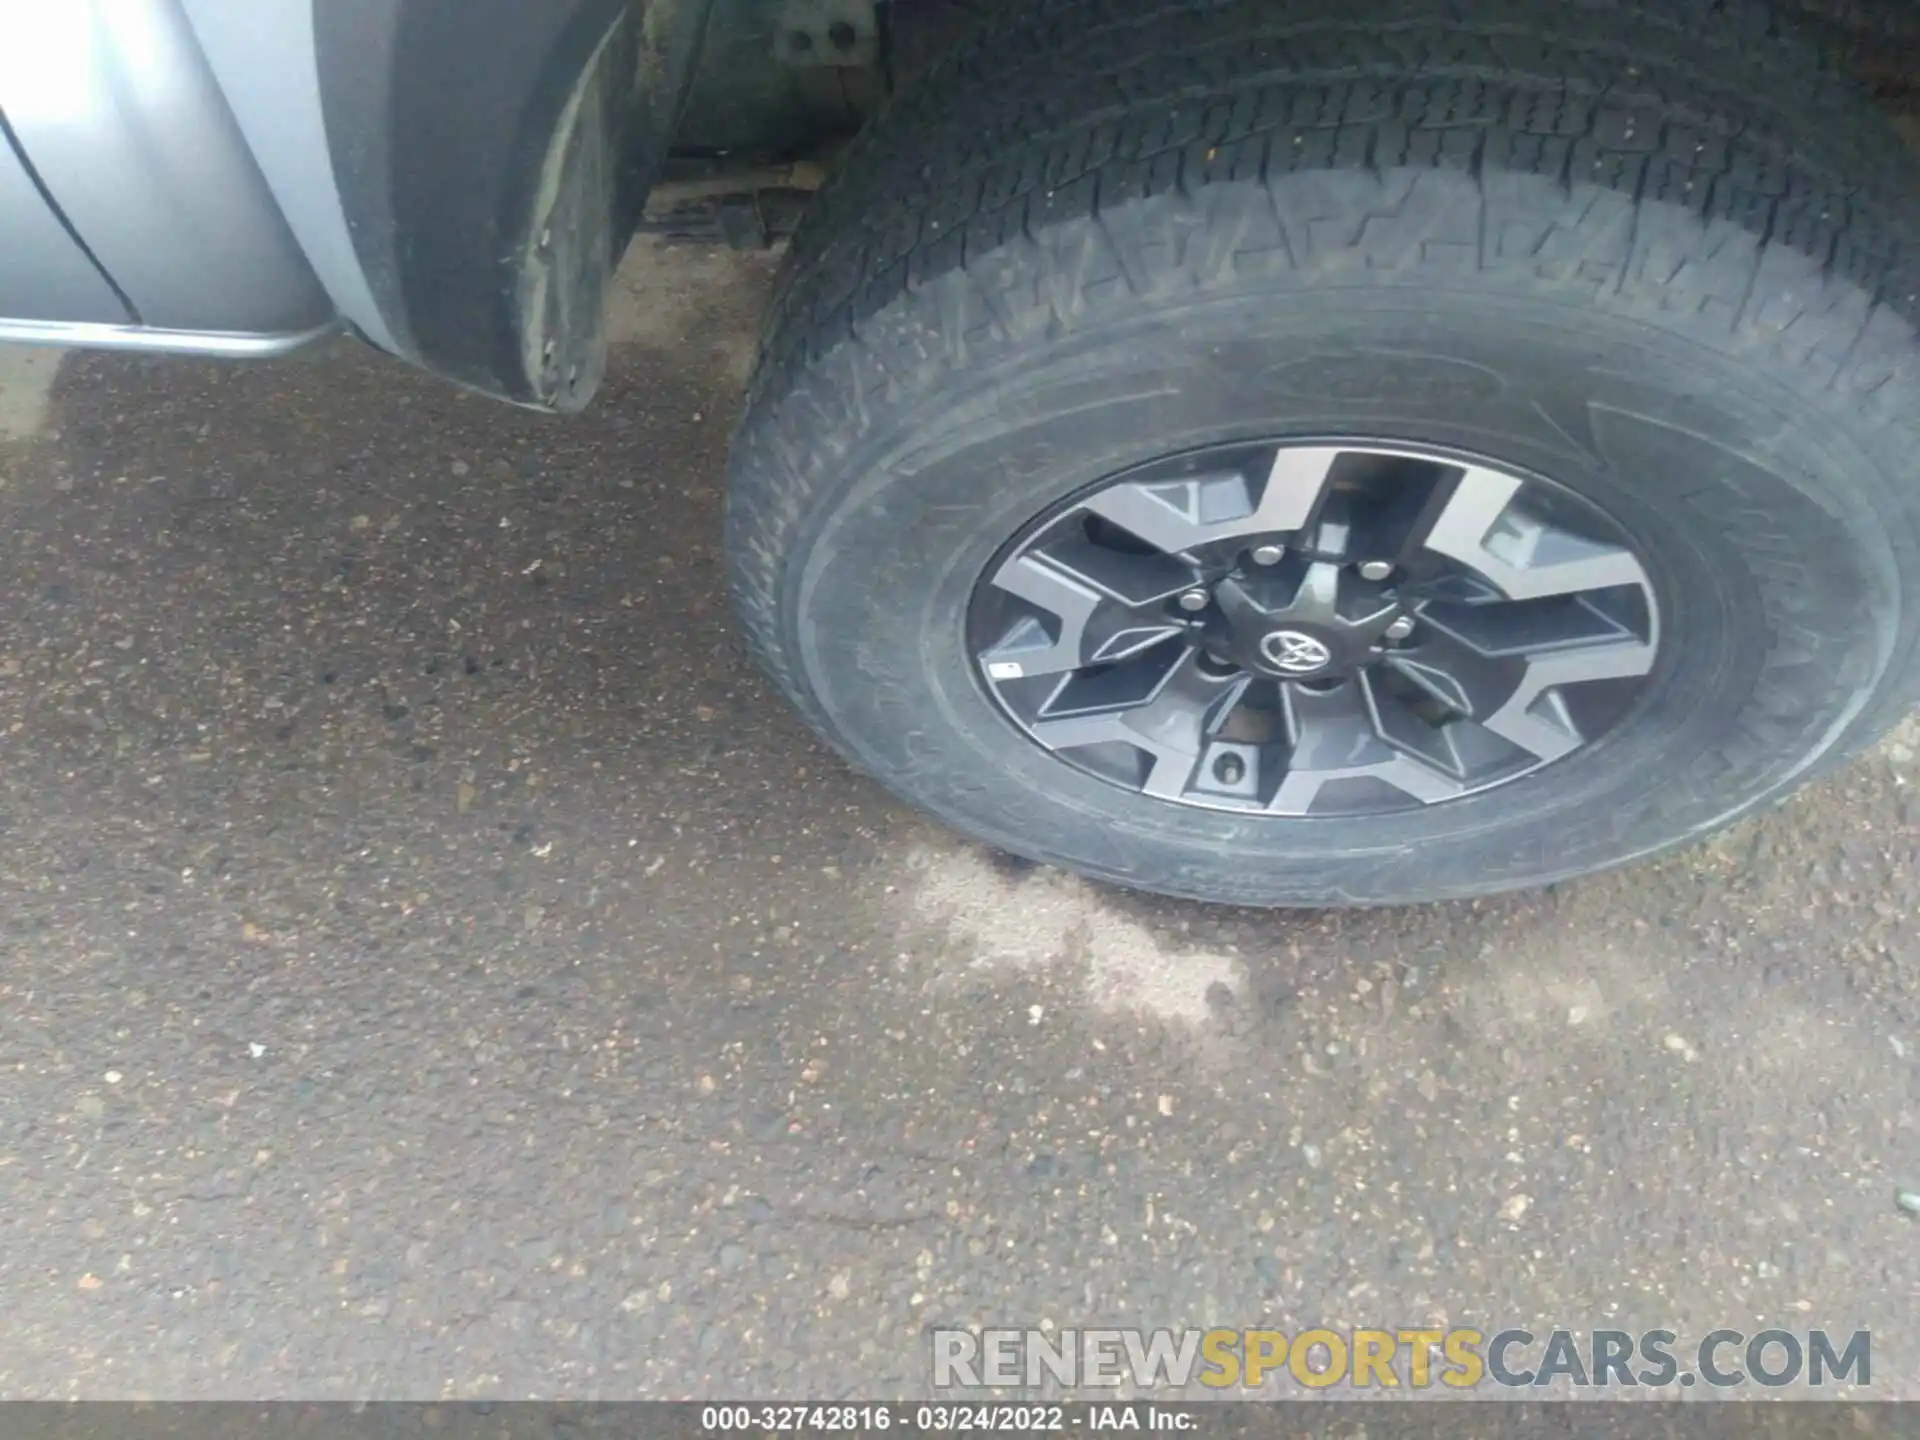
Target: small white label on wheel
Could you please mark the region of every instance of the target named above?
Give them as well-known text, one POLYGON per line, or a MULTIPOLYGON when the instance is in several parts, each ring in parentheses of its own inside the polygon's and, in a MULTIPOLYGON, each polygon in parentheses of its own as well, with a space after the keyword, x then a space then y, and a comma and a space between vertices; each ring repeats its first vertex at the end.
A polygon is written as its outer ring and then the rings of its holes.
POLYGON ((1024 672, 1022 666, 1016 662, 990 662, 986 668, 991 679, 1002 680, 1021 678, 1024 672))

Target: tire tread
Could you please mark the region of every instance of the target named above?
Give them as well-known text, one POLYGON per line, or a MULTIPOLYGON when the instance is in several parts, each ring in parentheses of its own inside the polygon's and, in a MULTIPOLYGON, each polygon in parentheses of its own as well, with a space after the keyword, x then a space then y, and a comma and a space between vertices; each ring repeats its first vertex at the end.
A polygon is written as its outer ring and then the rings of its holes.
MULTIPOLYGON (((1292 0, 1282 8, 1239 0, 1058 0, 997 13, 938 62, 858 140, 799 231, 771 309, 736 451, 728 520, 734 592, 753 647, 782 690, 830 740, 833 732, 794 660, 791 584, 810 518, 832 503, 850 445, 967 370, 1143 307, 1252 284, 1274 272, 1365 273, 1384 284, 1476 275, 1656 317, 1709 345, 1759 347, 1810 392, 1838 392, 1868 430, 1910 429, 1919 383, 1913 325, 1920 311, 1920 167, 1842 69, 1768 4, 1737 0, 1292 0)), ((1813 761, 1830 765, 1909 708, 1917 692, 1910 616, 1901 614, 1898 652, 1866 684, 1881 692, 1813 761)), ((1887 502, 1889 540, 1908 575, 1920 570, 1920 518, 1910 492, 1887 502)))

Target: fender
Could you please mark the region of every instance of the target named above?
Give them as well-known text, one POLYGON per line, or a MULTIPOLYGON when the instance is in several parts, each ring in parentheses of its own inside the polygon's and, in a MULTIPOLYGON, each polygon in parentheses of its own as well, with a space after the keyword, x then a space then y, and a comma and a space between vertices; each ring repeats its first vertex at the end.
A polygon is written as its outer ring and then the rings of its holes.
POLYGON ((181 0, 251 151, 316 276, 342 317, 373 345, 466 387, 530 407, 573 412, 590 400, 604 371, 604 289, 637 221, 695 67, 709 0, 181 0))

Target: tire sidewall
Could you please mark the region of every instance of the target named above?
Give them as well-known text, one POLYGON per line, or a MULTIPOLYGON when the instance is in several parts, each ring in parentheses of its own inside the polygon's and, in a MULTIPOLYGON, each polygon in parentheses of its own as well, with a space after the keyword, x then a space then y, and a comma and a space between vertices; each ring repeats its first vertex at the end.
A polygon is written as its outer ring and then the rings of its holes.
POLYGON ((1876 471, 1844 425, 1763 374, 1659 326, 1538 298, 1443 286, 1331 286, 1177 302, 976 367, 940 395, 870 414, 862 439, 834 462, 840 496, 817 507, 787 573, 793 633, 808 696, 843 747, 912 800, 1009 849, 1148 888, 1258 903, 1422 898, 1533 882, 1616 862, 1699 834, 1789 784, 1841 734, 1889 662, 1901 607, 1891 543, 1854 496, 1821 493, 1824 480, 1876 471), (1661 607, 1663 650, 1641 712, 1601 743, 1509 785, 1426 809, 1376 817, 1282 819, 1167 805, 1079 773, 1017 732, 986 693, 963 644, 971 588, 1003 543, 1034 516, 1111 474, 1156 455, 1228 441, 1291 437, 1364 439, 1458 449, 1548 477, 1601 506, 1643 546, 1661 607))

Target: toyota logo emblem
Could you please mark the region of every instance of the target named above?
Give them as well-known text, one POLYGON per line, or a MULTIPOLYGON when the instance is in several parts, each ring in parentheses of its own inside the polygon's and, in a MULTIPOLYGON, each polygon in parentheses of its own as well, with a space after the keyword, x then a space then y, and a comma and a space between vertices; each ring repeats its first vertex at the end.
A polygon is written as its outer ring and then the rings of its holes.
POLYGON ((1304 674, 1319 670, 1331 660, 1331 652, 1327 645, 1310 635, 1290 630, 1277 630, 1264 635, 1258 644, 1262 656, 1277 669, 1291 674, 1304 674))

